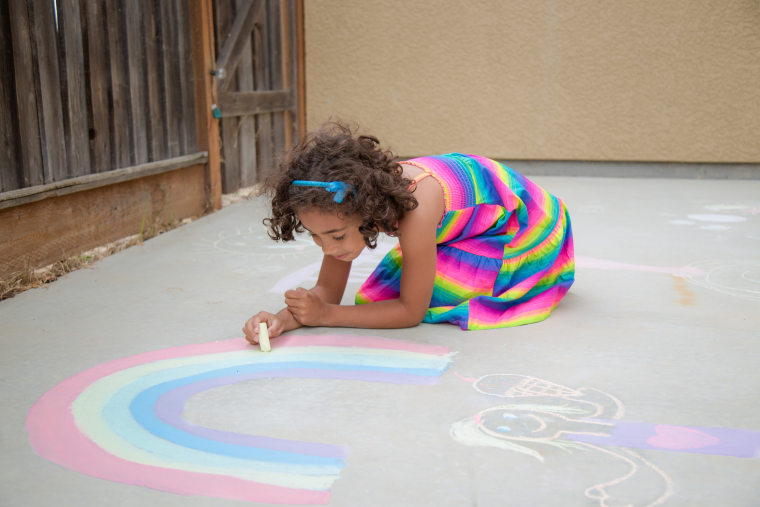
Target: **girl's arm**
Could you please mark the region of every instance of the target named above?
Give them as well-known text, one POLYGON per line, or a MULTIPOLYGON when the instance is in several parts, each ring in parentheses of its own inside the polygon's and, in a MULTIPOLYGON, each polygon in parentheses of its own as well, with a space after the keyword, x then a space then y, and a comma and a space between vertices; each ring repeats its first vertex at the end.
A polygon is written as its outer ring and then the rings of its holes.
MULTIPOLYGON (((285 292, 286 300, 295 295, 303 297, 317 296, 319 300, 329 304, 339 305, 345 289, 350 271, 351 263, 339 261, 329 256, 324 256, 317 283, 312 289, 308 290, 301 288, 285 292)), ((250 318, 243 327, 243 331, 248 341, 254 344, 258 343, 259 322, 266 322, 270 337, 274 338, 285 332, 300 328, 303 324, 297 320, 289 309, 285 307, 275 314, 263 311, 250 318)))
POLYGON ((444 210, 442 189, 432 177, 418 183, 415 195, 419 204, 417 208, 409 212, 400 223, 399 236, 403 257, 403 266, 401 278, 400 295, 398 299, 348 306, 340 306, 340 297, 335 298, 337 291, 327 287, 340 287, 341 298, 345 287, 350 265, 326 256, 316 288, 309 291, 299 289, 286 293, 286 303, 293 316, 304 325, 315 326, 375 328, 398 328, 415 326, 421 322, 425 315, 432 295, 436 270, 436 231, 444 210), (331 285, 328 279, 339 273, 343 275, 331 285), (349 267, 345 272, 339 271, 339 266, 333 266, 332 262, 349 267))
POLYGON ((340 261, 331 256, 325 255, 323 259, 316 285, 311 290, 324 301, 329 304, 340 304, 346 287, 351 268, 351 262, 346 262, 340 261))

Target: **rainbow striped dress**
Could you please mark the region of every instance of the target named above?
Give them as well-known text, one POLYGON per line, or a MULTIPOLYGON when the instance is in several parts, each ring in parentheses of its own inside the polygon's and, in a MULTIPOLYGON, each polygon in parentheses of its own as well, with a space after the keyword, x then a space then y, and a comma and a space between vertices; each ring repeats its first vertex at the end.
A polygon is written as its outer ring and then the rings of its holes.
MULTIPOLYGON (((522 175, 495 161, 483 157, 453 153, 445 155, 417 158, 404 162, 417 166, 437 180, 443 189, 445 212, 437 230, 437 264, 433 295, 424 322, 431 323, 447 322, 459 325, 463 329, 484 329, 522 325, 546 319, 572 285, 574 278, 574 257, 570 218, 564 203, 522 175)), ((360 288, 356 296, 357 304, 398 298, 400 291, 400 280, 403 257, 398 243, 384 258, 360 288)))

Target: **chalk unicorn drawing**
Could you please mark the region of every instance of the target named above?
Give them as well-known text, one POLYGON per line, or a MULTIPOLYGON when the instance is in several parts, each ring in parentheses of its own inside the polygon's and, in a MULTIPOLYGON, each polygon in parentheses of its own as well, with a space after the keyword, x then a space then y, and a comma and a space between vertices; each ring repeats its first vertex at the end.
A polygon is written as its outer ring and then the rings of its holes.
MULTIPOLYGON (((99 478, 186 495, 200 495, 255 502, 298 504, 328 503, 332 483, 338 478, 349 450, 343 446, 233 433, 194 425, 181 418, 185 402, 195 394, 224 385, 264 378, 304 378, 352 380, 398 384, 434 385, 451 360, 448 348, 381 338, 345 335, 293 336, 280 337, 271 353, 262 353, 240 339, 185 346, 146 353, 101 364, 61 382, 38 400, 28 413, 27 428, 31 443, 39 455, 73 470, 99 478)), ((259 409, 265 418, 266 406, 259 409)))
POLYGON ((664 503, 673 493, 672 481, 664 471, 630 448, 723 455, 748 458, 760 458, 760 432, 736 429, 663 425, 622 421, 624 410, 622 403, 611 394, 592 388, 571 388, 538 378, 515 374, 492 374, 476 379, 459 378, 472 382, 475 390, 485 395, 511 399, 513 403, 491 407, 452 425, 451 436, 464 445, 495 447, 522 453, 544 461, 541 449, 556 448, 568 451, 585 449, 596 451, 623 461, 628 467, 628 472, 610 480, 590 486, 584 491, 587 497, 597 501, 603 507, 613 504, 642 505, 652 506, 664 503), (634 483, 638 481, 651 485, 653 481, 660 481, 659 491, 653 496, 646 493, 652 488, 619 488, 625 482, 634 483))

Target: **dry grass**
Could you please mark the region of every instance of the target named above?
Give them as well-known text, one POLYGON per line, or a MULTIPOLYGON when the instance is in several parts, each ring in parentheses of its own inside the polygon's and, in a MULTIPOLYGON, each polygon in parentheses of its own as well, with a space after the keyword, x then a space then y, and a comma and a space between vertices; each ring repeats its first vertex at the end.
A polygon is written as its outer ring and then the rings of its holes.
MULTIPOLYGON (((0 300, 7 299, 26 290, 47 285, 65 274, 90 266, 103 258, 135 245, 141 244, 145 241, 184 224, 190 223, 193 219, 187 218, 179 222, 160 223, 157 217, 153 223, 143 223, 138 234, 101 246, 74 256, 65 257, 54 263, 39 269, 34 269, 28 266, 21 272, 15 274, 4 280, 0 279, 0 300)), ((244 200, 250 199, 261 192, 260 184, 255 186, 242 188, 232 194, 222 195, 223 207, 244 200)))
POLYGON ((65 274, 87 267, 101 259, 134 245, 142 243, 143 239, 138 234, 93 249, 74 256, 66 257, 56 262, 42 268, 34 269, 28 266, 23 271, 12 276, 5 280, 0 280, 0 300, 9 298, 29 289, 43 286, 54 281, 65 274))
POLYGON ((162 224, 157 221, 147 225, 143 223, 140 233, 95 248, 74 256, 67 256, 43 268, 34 269, 28 266, 21 272, 15 274, 4 280, 0 280, 0 300, 7 299, 27 290, 49 284, 65 274, 87 267, 104 258, 132 246, 141 244, 145 241, 177 227, 192 222, 191 218, 187 218, 178 223, 173 221, 162 224))

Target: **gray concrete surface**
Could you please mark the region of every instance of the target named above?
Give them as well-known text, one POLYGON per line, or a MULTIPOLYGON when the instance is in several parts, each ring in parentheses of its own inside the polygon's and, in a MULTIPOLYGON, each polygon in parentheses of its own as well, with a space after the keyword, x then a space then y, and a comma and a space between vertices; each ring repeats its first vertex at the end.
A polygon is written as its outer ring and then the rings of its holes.
MULTIPOLYGON (((351 454, 331 491, 330 506, 410 506, 595 505, 760 506, 760 461, 747 443, 719 455, 700 452, 700 438, 720 447, 737 434, 749 443, 760 430, 760 181, 535 177, 538 183, 567 201, 573 223, 577 260, 576 284, 548 321, 518 328, 469 332, 445 324, 395 330, 305 329, 298 334, 375 336, 446 347, 457 354, 436 385, 426 387, 315 379, 278 379, 241 382, 202 392, 188 400, 183 416, 197 425, 244 433, 262 432, 351 447, 351 454), (452 437, 452 426, 484 409, 511 404, 512 418, 534 411, 567 445, 529 444, 538 457, 506 447, 497 433, 472 446, 466 437, 452 437), (596 445, 573 438, 571 425, 587 424, 589 415, 536 409, 538 404, 577 408, 583 396, 619 404, 603 414, 609 425, 630 423, 634 431, 686 431, 687 441, 658 448, 635 448, 616 440, 596 445), (494 374, 531 376, 572 390, 576 394, 539 398, 500 397, 476 391, 473 379, 494 374)), ((241 501, 178 494, 91 477, 53 463, 35 453, 24 423, 34 402, 65 379, 108 361, 157 350, 239 337, 242 323, 258 309, 279 310, 282 298, 271 290, 308 281, 321 254, 307 239, 280 248, 267 239, 261 224, 266 204, 257 199, 236 204, 66 276, 52 284, 0 302, 0 505, 233 506, 241 501)), ((372 264, 371 258, 359 264, 348 289, 352 292, 372 264)), ((653 432, 648 443, 668 436, 653 432)), ((523 377, 489 377, 498 381, 523 377)))

